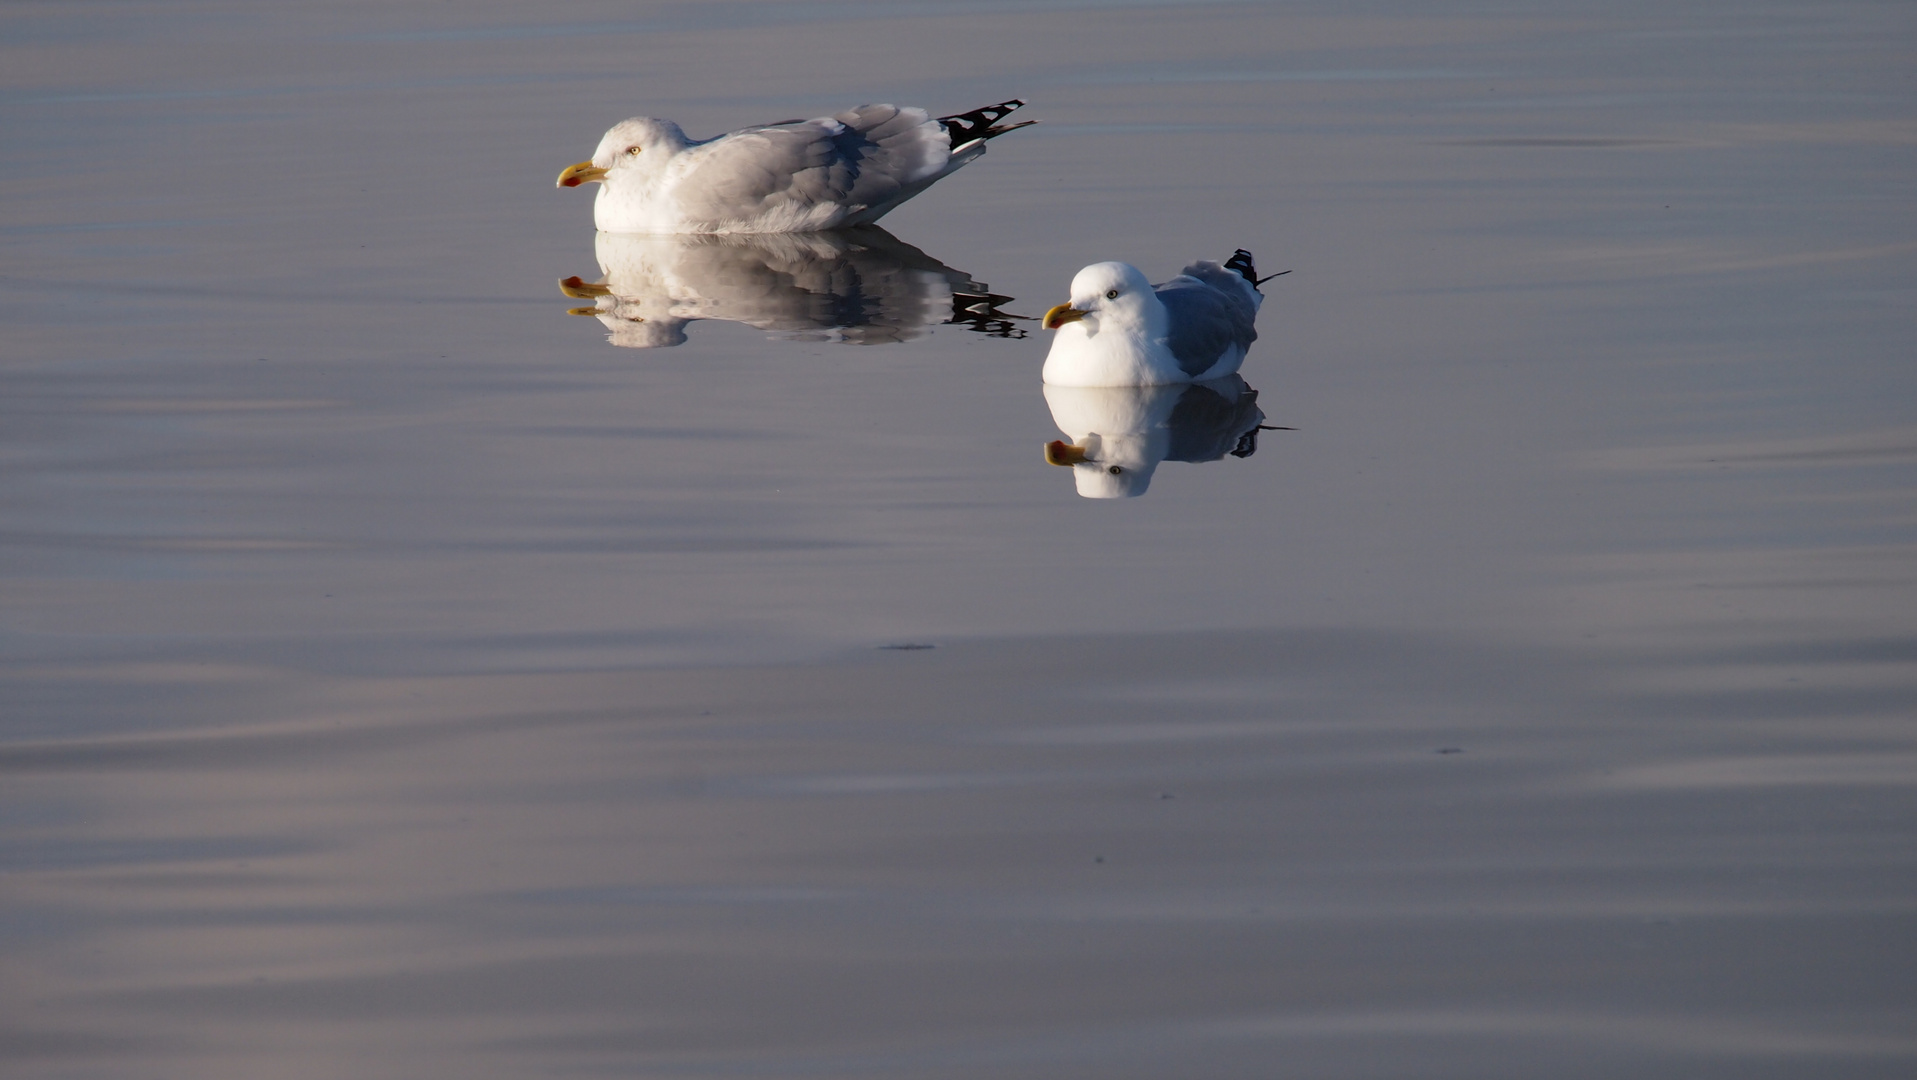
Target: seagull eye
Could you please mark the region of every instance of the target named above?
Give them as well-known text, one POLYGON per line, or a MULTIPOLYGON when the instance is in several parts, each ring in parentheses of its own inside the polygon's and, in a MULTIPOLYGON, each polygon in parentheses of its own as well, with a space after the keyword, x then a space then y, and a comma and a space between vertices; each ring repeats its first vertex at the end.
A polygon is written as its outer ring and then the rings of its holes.
POLYGON ((638 156, 642 151, 642 146, 635 145, 626 149, 625 153, 629 156, 638 156))
POLYGON ((1123 473, 1123 468, 1117 465, 1113 465, 1108 467, 1108 472, 1113 475, 1119 475, 1123 473))
POLYGON ((1107 299, 1114 299, 1118 297, 1119 293, 1117 289, 1107 290, 1105 295, 1107 299))

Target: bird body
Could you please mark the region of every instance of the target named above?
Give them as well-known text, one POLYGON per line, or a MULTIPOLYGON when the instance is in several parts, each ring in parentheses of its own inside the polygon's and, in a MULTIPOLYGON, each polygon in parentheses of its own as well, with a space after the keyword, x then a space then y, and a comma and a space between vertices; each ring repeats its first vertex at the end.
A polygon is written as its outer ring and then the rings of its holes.
POLYGON ((1250 254, 1240 249, 1224 266, 1212 261, 1196 261, 1171 280, 1155 286, 1135 267, 1115 261, 1088 265, 1073 278, 1070 302, 1053 307, 1044 317, 1044 327, 1058 331, 1043 367, 1042 380, 1049 385, 1093 387, 1146 386, 1215 380, 1236 373, 1256 335, 1254 321, 1263 299, 1250 254))
POLYGON ((779 233, 824 231, 868 224, 982 154, 989 139, 1032 122, 1002 125, 997 122, 1024 103, 1013 100, 934 120, 922 109, 883 104, 859 106, 828 117, 749 127, 707 140, 692 140, 672 121, 641 117, 621 121, 605 134, 591 158, 560 173, 559 187, 601 182, 593 212, 600 231, 634 233, 779 233))

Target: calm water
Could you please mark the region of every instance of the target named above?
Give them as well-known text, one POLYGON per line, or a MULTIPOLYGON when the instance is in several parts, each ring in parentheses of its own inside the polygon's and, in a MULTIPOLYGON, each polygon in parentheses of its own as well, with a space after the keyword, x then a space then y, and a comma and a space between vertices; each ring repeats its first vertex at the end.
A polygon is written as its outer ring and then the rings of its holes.
POLYGON ((263 5, 11 3, 0 14, 1 223, 0 1070, 17 1077, 874 1077, 1899 1076, 1917 1065, 1917 85, 1909 4, 1403 4, 895 3, 263 5), (692 246, 593 235, 589 194, 552 185, 620 117, 670 116, 694 135, 882 99, 953 112, 1015 96, 1040 120, 859 237, 692 246), (1241 397, 1064 401, 1039 386, 1043 313, 1085 263, 1124 258, 1158 279, 1243 246, 1274 272, 1241 397), (1158 421, 1187 419, 1139 498, 1086 500, 1040 450, 1090 413, 1158 421), (1254 411, 1270 426, 1248 456, 1229 455, 1254 411))

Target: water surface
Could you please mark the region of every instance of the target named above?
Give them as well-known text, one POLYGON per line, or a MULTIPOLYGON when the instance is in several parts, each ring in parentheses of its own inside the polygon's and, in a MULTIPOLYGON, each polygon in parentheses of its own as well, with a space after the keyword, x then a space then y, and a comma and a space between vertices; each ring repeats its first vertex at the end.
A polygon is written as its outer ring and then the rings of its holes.
POLYGON ((1907 5, 1494 5, 1134 4, 1058 4, 394 5, 297 10, 225 2, 8 6, 0 62, 4 547, 0 666, 0 1059, 14 1076, 1617 1076, 1908 1076, 1917 985, 1917 634, 1914 109, 1907 5), (1018 95, 1041 122, 886 218, 884 241, 664 252, 594 237, 588 196, 551 182, 627 114, 669 116, 695 135, 883 99, 952 112, 1018 95), (1156 279, 1242 246, 1276 271, 1244 377, 1269 425, 1250 456, 1161 463, 1140 498, 1087 500, 1041 450, 1068 432, 1036 379, 1047 342, 1033 322, 1087 262, 1124 258, 1156 279), (665 340, 635 339, 586 285, 626 275, 663 284, 646 315, 704 304, 665 340))

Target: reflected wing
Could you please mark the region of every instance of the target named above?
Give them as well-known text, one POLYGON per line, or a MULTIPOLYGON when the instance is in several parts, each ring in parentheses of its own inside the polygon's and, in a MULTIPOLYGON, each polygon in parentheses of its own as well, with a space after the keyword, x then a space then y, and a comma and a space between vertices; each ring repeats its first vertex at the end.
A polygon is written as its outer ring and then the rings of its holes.
POLYGON ((1240 376, 1233 376, 1185 387, 1167 423, 1172 435, 1165 460, 1201 462, 1218 460, 1240 448, 1245 433, 1255 430, 1266 417, 1257 404, 1258 392, 1249 387, 1240 376))

